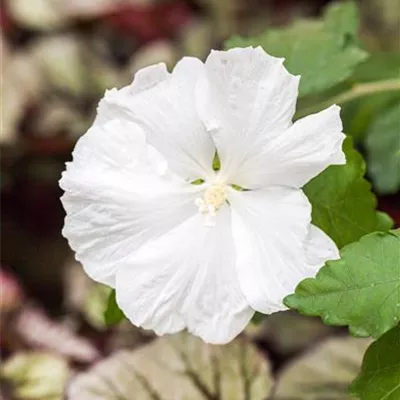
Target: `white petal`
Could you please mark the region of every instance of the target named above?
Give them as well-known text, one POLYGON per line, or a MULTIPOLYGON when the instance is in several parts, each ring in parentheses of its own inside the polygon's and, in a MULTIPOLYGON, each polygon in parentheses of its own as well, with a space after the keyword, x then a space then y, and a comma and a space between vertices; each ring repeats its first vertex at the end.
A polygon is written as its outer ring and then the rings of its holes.
POLYGON ((306 240, 305 245, 307 267, 311 269, 315 273, 324 265, 326 261, 339 259, 340 257, 339 251, 336 245, 331 238, 327 235, 319 228, 311 224, 309 230, 306 240))
POLYGON ((218 211, 216 225, 210 229, 204 225, 204 216, 199 214, 157 239, 149 242, 138 250, 117 273, 116 291, 118 304, 131 321, 136 325, 155 330, 159 334, 176 332, 186 326, 190 332, 201 337, 204 341, 212 343, 227 343, 244 329, 254 312, 248 305, 240 289, 235 269, 233 244, 231 233, 228 206, 218 211))
POLYGON ((114 88, 110 90, 106 90, 104 98, 99 102, 96 119, 94 125, 103 124, 111 120, 118 119, 129 119, 129 108, 127 104, 130 98, 130 95, 147 90, 168 79, 170 75, 164 62, 141 69, 137 72, 131 85, 118 90, 114 88))
POLYGON ((311 272, 306 269, 304 244, 308 231, 311 215, 311 206, 302 191, 294 188, 276 186, 260 190, 245 192, 237 192, 233 190, 229 193, 229 198, 232 208, 232 219, 233 235, 237 257, 236 263, 240 285, 251 307, 258 311, 268 314, 285 308, 282 301, 285 296, 291 293, 297 284, 311 272))
POLYGON ((259 146, 252 158, 243 163, 239 172, 235 177, 237 184, 251 188, 255 188, 270 185, 286 185, 300 188, 330 165, 345 164, 345 156, 342 150, 342 144, 345 136, 342 132, 342 123, 340 117, 340 108, 335 105, 323 111, 306 117, 296 122, 287 130, 269 138, 259 146))
POLYGON ((98 107, 98 116, 95 123, 102 123, 111 117, 123 118, 138 123, 146 134, 147 141, 153 146, 166 158, 171 169, 185 179, 190 181, 209 176, 212 172, 212 162, 215 152, 215 146, 199 117, 195 106, 194 91, 198 76, 203 73, 204 66, 202 62, 195 58, 183 58, 176 66, 172 74, 168 74, 163 63, 143 69, 136 74, 133 82, 130 86, 117 90, 108 91, 98 107))
POLYGON ((135 75, 134 81, 129 88, 129 92, 132 94, 139 93, 143 91, 147 90, 155 86, 159 83, 169 78, 169 74, 167 69, 165 63, 160 63, 158 64, 149 66, 138 71, 135 75))
POLYGON ((212 51, 205 64, 206 70, 196 89, 196 98, 199 112, 207 127, 211 132, 216 145, 221 162, 221 174, 225 177, 232 178, 231 182, 236 184, 235 176, 242 164, 249 160, 258 149, 260 142, 265 140, 276 132, 281 132, 289 127, 294 113, 297 98, 299 77, 289 74, 283 65, 283 59, 276 58, 268 55, 260 48, 250 48, 237 48, 227 51, 212 51))
POLYGON ((79 141, 73 153, 73 162, 69 163, 60 181, 60 185, 65 192, 61 200, 67 213, 63 233, 76 253, 76 258, 81 261, 86 271, 93 279, 111 286, 115 285, 115 273, 119 264, 141 245, 150 239, 161 235, 197 212, 193 200, 199 195, 193 192, 199 189, 175 179, 165 172, 165 162, 159 154, 146 145, 143 132, 134 124, 117 121, 111 121, 103 126, 93 127, 79 141), (162 177, 156 173, 161 170, 165 173, 162 177))

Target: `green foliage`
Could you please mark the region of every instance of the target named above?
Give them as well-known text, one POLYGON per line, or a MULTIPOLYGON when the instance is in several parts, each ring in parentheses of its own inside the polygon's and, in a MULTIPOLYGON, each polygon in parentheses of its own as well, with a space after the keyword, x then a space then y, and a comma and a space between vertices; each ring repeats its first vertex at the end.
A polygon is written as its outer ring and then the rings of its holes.
POLYGON ((356 35, 357 35, 359 27, 359 17, 357 7, 354 2, 349 1, 347 2, 339 3, 339 2, 331 4, 326 10, 324 18, 326 27, 327 30, 333 33, 340 33, 343 41, 349 40, 353 40, 356 35))
POLYGON ((385 231, 391 228, 392 222, 389 217, 384 214, 375 211, 376 203, 376 198, 370 190, 370 184, 364 179, 365 165, 361 156, 353 147, 351 138, 347 137, 342 148, 346 155, 346 164, 339 166, 331 166, 304 186, 304 190, 312 205, 312 222, 319 227, 331 237, 340 248, 357 240, 362 236, 376 230, 385 231))
POLYGON ((400 102, 379 114, 367 132, 366 143, 367 154, 369 162, 368 167, 369 172, 374 182, 374 185, 377 191, 384 194, 397 192, 400 188, 400 102))
POLYGON ((361 372, 350 387, 351 393, 358 396, 362 400, 398 400, 400 397, 400 327, 398 326, 388 332, 375 342, 368 348, 363 360, 362 368, 361 372))
MULTIPOLYGON (((343 105, 341 114, 344 125, 345 132, 353 137, 355 141, 362 141, 370 125, 379 114, 392 105, 400 100, 400 91, 389 91, 377 93, 351 101, 343 105)), ((353 83, 367 83, 390 79, 400 78, 400 53, 374 53, 363 63, 357 67, 351 79, 353 83)))
POLYGON ((104 313, 104 318, 106 325, 113 325, 118 323, 125 319, 125 316, 118 306, 116 302, 116 294, 114 289, 113 289, 110 294, 108 298, 108 301, 106 310, 104 313))
POLYGON ((87 296, 82 308, 83 313, 85 317, 90 324, 98 329, 102 329, 106 327, 107 324, 104 317, 104 312, 105 308, 109 301, 109 297, 112 290, 111 288, 105 285, 98 283, 94 283, 88 290, 87 296))
POLYGON ((366 61, 362 63, 356 68, 352 80, 358 82, 368 82, 400 77, 400 53, 392 52, 386 52, 382 53, 378 52, 372 54, 366 61))
POLYGON ((258 325, 262 323, 265 319, 266 315, 258 312, 255 312, 254 316, 252 317, 251 322, 256 325, 258 325))
POLYGON ((369 336, 378 337, 397 325, 400 319, 400 230, 387 233, 376 232, 365 236, 359 241, 345 247, 342 251, 340 260, 330 261, 319 271, 316 277, 303 280, 296 288, 295 294, 286 297, 284 301, 287 306, 308 315, 321 316, 325 323, 332 325, 348 325, 351 333, 357 336, 369 336))
POLYGON ((355 42, 355 37, 359 24, 356 6, 351 2, 335 4, 327 9, 322 20, 306 20, 297 22, 285 29, 270 29, 259 36, 248 38, 234 37, 226 42, 226 48, 253 46, 262 46, 268 53, 278 57, 285 57, 285 64, 290 73, 301 75, 299 95, 303 96, 324 91, 345 80, 351 76, 355 67, 367 57, 367 53, 358 47, 355 42))

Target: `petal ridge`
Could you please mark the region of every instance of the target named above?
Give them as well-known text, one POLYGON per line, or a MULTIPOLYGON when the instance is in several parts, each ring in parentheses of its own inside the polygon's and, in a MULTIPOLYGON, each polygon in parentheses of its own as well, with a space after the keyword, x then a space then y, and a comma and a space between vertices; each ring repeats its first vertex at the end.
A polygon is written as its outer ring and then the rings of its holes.
POLYGON ((192 181, 200 178, 204 179, 212 174, 212 162, 215 152, 215 146, 198 115, 194 100, 194 91, 198 77, 203 73, 204 65, 200 60, 192 57, 185 57, 177 63, 172 73, 168 72, 164 64, 159 64, 145 68, 137 72, 131 85, 118 90, 114 89, 106 92, 104 97, 99 104, 95 124, 103 124, 110 119, 117 118, 138 124, 145 133, 147 141, 167 159, 170 169, 187 181, 192 181))
POLYGON ((129 257, 130 253, 147 241, 162 234, 198 212, 193 203, 199 189, 184 182, 165 170, 165 160, 159 155, 154 155, 147 146, 144 134, 139 127, 134 124, 117 120, 93 127, 79 140, 73 153, 73 161, 69 163, 60 180, 60 186, 65 192, 61 198, 66 214, 64 226, 62 233, 67 238, 71 248, 75 251, 77 260, 81 261, 85 270, 93 279, 111 286, 115 285, 115 274, 120 262, 129 257))
POLYGON ((267 314, 285 309, 282 301, 285 296, 291 293, 299 281, 306 276, 304 245, 311 220, 311 207, 306 197, 301 190, 288 187, 275 186, 247 192, 239 192, 231 191, 229 198, 232 208, 232 219, 233 235, 237 256, 236 266, 239 280, 242 289, 251 307, 260 312, 267 314))
POLYGON ((121 308, 135 325, 154 330, 159 334, 169 333, 184 326, 192 333, 211 343, 225 343, 233 339, 247 324, 254 312, 248 305, 239 286, 233 261, 234 255, 230 252, 229 211, 226 206, 225 211, 219 210, 217 224, 214 228, 205 227, 203 217, 198 214, 159 238, 150 242, 136 252, 125 266, 117 272, 117 301, 121 308), (175 251, 179 245, 180 251, 175 251))
POLYGON ((212 51, 205 63, 205 73, 200 79, 196 89, 196 104, 200 115, 215 142, 221 162, 221 169, 220 173, 233 182, 242 164, 253 157, 261 141, 267 139, 271 133, 286 129, 291 125, 291 121, 294 114, 297 97, 299 77, 291 75, 283 65, 283 60, 269 55, 260 47, 256 48, 249 47, 245 48, 237 48, 226 51, 212 51))

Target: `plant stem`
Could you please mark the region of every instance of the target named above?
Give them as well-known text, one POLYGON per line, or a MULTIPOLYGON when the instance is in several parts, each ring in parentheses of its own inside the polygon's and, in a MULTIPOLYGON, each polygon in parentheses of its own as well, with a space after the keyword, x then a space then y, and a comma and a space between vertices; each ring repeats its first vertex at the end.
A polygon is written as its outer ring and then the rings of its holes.
POLYGON ((343 104, 358 98, 366 96, 377 93, 383 92, 400 90, 400 79, 391 79, 389 80, 385 80, 368 83, 364 83, 356 84, 349 90, 334 96, 327 100, 315 105, 308 107, 303 110, 300 110, 296 117, 300 118, 313 113, 317 112, 326 108, 333 104, 343 104))

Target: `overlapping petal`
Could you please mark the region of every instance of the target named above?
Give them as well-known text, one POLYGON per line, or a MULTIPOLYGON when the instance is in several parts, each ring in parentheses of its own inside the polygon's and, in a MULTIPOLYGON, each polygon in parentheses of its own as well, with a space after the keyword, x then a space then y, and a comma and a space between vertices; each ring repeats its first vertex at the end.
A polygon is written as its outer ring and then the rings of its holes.
POLYGON ((308 231, 311 215, 311 207, 305 195, 298 189, 277 186, 254 191, 242 192, 231 191, 229 198, 232 209, 232 225, 235 250, 237 255, 236 264, 239 281, 242 289, 250 305, 256 310, 267 314, 284 309, 282 301, 285 296, 291 293, 301 280, 310 275, 310 271, 306 266, 306 260, 304 246, 308 231))
POLYGON ((118 304, 131 321, 136 325, 155 330, 158 334, 171 333, 187 327, 189 331, 199 336, 208 343, 226 343, 243 330, 254 312, 249 306, 240 288, 235 268, 235 255, 230 223, 230 212, 227 206, 218 213, 215 227, 209 228, 204 225, 204 217, 198 214, 175 228, 170 232, 144 245, 128 259, 123 267, 118 271, 116 289, 118 304))
POLYGON ((108 91, 99 105, 96 123, 104 123, 109 117, 127 119, 138 124, 145 132, 147 141, 153 146, 165 157, 168 162, 170 169, 188 181, 208 177, 212 172, 212 162, 215 152, 215 146, 199 117, 195 106, 194 91, 198 76, 203 73, 204 65, 200 60, 187 57, 178 62, 172 73, 168 73, 164 64, 147 67, 137 73, 132 84, 120 90, 115 89, 108 91))
POLYGON ((73 162, 68 164, 67 169, 63 174, 60 185, 65 191, 62 200, 66 215, 63 233, 87 272, 93 279, 111 286, 115 286, 115 273, 120 263, 139 247, 148 240, 163 234, 196 213, 194 202, 198 188, 188 185, 166 171, 165 159, 146 143, 144 134, 139 127, 134 124, 120 121, 111 121, 103 126, 99 125, 90 129, 79 141, 73 153, 73 162))
POLYGON ((210 131, 215 142, 221 162, 221 172, 222 176, 229 178, 232 183, 243 184, 235 180, 236 175, 243 165, 253 158, 262 142, 287 129, 291 124, 297 98, 299 77, 289 74, 283 65, 283 59, 276 58, 267 54, 260 48, 250 48, 238 48, 227 51, 212 51, 205 64, 205 72, 198 82, 196 90, 196 100, 200 115, 210 131))

